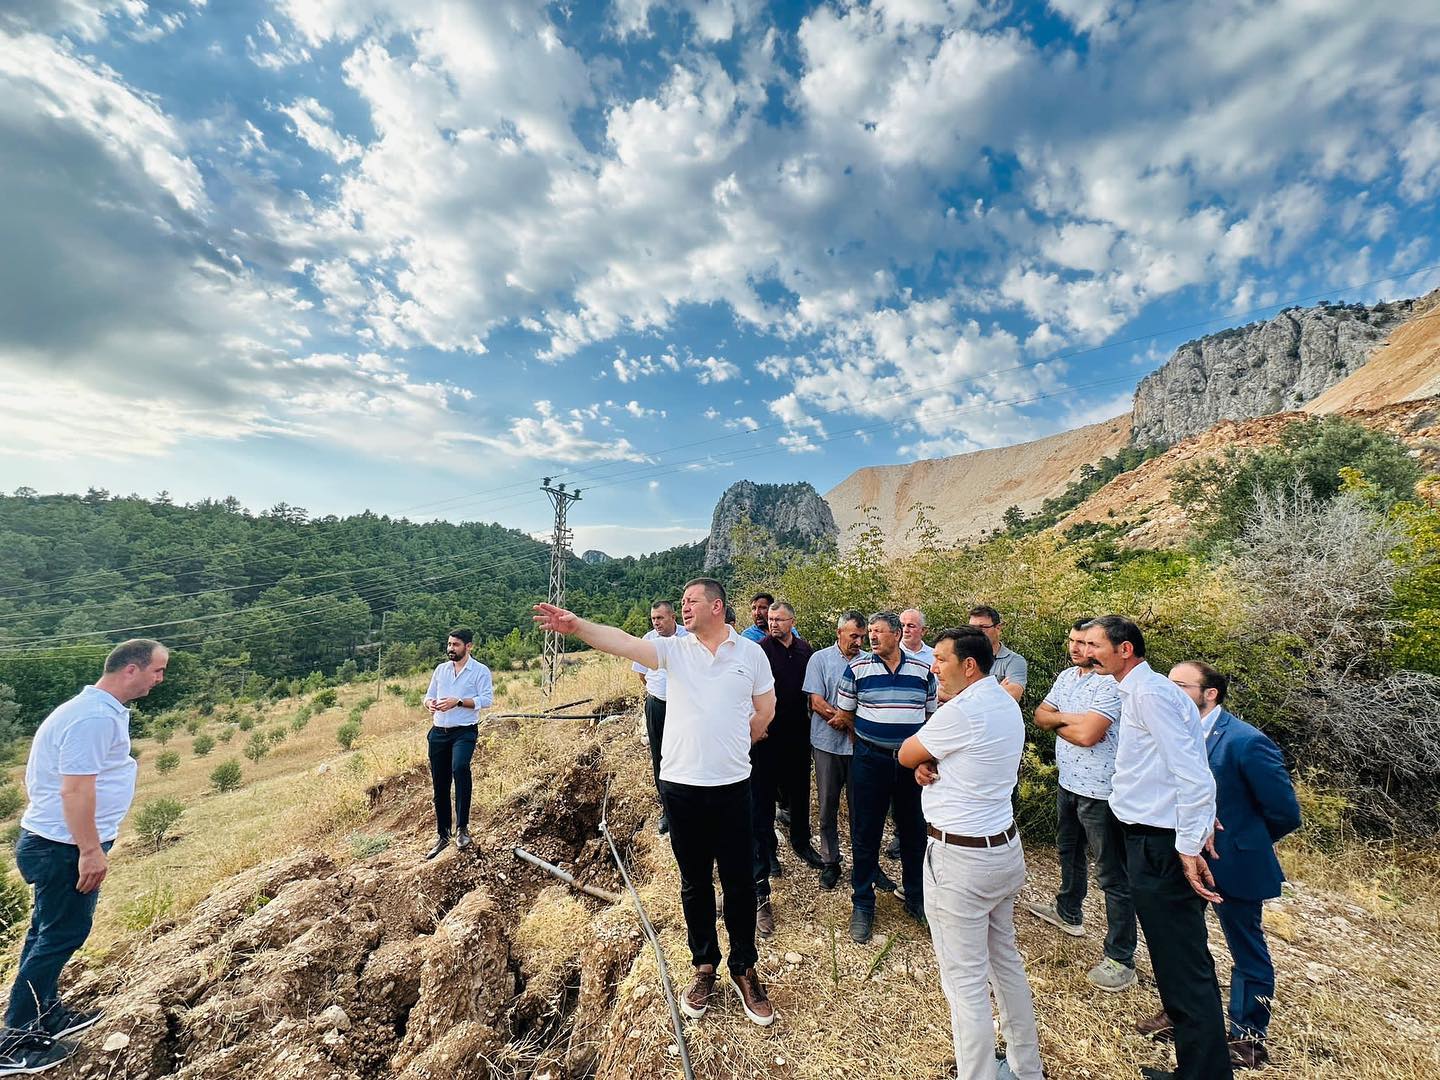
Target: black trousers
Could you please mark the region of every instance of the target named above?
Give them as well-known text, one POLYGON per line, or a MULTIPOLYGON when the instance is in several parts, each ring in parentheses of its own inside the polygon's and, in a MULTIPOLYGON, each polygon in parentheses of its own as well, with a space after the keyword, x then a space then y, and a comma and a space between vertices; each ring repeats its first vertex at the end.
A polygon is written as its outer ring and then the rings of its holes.
POLYGON ((1130 894, 1125 829, 1110 810, 1108 800, 1082 796, 1061 787, 1057 789, 1057 844, 1061 874, 1061 885, 1056 897, 1056 910, 1065 921, 1076 925, 1082 921, 1082 904, 1088 890, 1089 862, 1094 858, 1097 882, 1105 897, 1107 923, 1104 956, 1133 969, 1137 938, 1136 918, 1130 894))
MULTIPOLYGON (((652 761, 652 769, 658 793, 664 730, 666 711, 666 701, 647 694, 644 703, 644 717, 649 748, 652 761)), ((662 821, 664 818, 664 811, 662 805, 662 821)))
POLYGON ((451 831, 451 787, 453 781, 456 828, 467 832, 472 790, 471 763, 477 742, 478 724, 456 727, 432 726, 427 738, 438 835, 448 837, 451 831))
POLYGON ((659 785, 663 807, 670 825, 671 845, 681 877, 681 900, 693 964, 718 966, 722 958, 716 927, 716 904, 713 879, 717 867, 723 895, 723 914, 730 947, 727 963, 731 971, 739 974, 754 966, 758 958, 755 936, 757 903, 752 875, 751 797, 749 780, 713 788, 660 781, 659 785))
POLYGON ((1175 846, 1175 831, 1135 825, 1126 825, 1126 847, 1131 896, 1147 944, 1162 1005, 1174 1023, 1178 1080, 1233 1080, 1228 1051, 1225 1024, 1214 963, 1208 947, 1205 913, 1207 902, 1195 893, 1186 879, 1175 846))

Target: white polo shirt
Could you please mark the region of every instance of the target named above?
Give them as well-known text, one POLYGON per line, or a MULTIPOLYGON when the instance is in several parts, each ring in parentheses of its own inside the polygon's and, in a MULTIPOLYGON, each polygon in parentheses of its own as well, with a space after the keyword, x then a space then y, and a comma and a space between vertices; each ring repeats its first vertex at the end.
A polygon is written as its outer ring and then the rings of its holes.
POLYGON ((769 661, 760 646, 731 630, 713 654, 694 634, 653 639, 660 666, 667 674, 667 710, 659 779, 673 783, 706 787, 721 786, 740 782, 750 777, 750 721, 754 711, 752 698, 774 689, 774 679, 769 661))
POLYGON ((1024 742, 1024 726, 1019 706, 992 676, 981 678, 939 708, 915 736, 938 763, 939 780, 922 789, 922 809, 927 822, 941 831, 963 836, 984 837, 1004 832, 1014 820, 1011 793, 1016 784, 1024 742))
POLYGON ((130 755, 129 710, 109 693, 91 685, 47 715, 34 736, 26 768, 25 781, 29 802, 20 827, 46 839, 70 845, 77 843, 64 818, 60 793, 61 776, 94 776, 96 780, 96 826, 101 843, 116 839, 119 826, 133 801, 137 764, 130 755))
POLYGON ((478 725, 479 710, 490 706, 493 702, 493 682, 490 669, 470 656, 457 676, 453 661, 447 660, 436 668, 426 693, 426 700, 441 700, 446 698, 473 699, 475 707, 469 708, 458 705, 449 711, 432 713, 433 726, 447 728, 478 725))
MULTIPOLYGON (((661 701, 665 701, 667 696, 667 678, 664 669, 648 669, 642 664, 635 661, 632 665, 632 670, 643 675, 647 694, 661 701)), ((644 640, 657 640, 663 636, 656 630, 652 629, 644 635, 644 640)), ((688 636, 689 632, 682 626, 677 625, 672 636, 688 636)))

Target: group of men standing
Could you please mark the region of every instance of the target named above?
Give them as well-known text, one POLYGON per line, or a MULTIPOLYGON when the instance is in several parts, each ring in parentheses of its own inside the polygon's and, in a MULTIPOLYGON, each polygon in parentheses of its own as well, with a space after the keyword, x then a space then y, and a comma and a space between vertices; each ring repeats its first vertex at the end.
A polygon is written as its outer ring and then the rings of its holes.
MULTIPOLYGON (((928 645, 921 611, 840 614, 833 645, 816 650, 796 632, 794 608, 762 592, 751 599, 753 625, 738 633, 724 622, 725 592, 717 581, 697 578, 684 589, 681 626, 669 602, 654 605, 651 632, 643 640, 539 604, 537 622, 632 660, 647 684, 646 719, 663 816, 678 862, 695 976, 681 1003, 688 1016, 701 1017, 712 1000, 720 958, 712 876, 718 868, 730 943, 729 979, 751 1021, 770 1024, 775 1011, 755 971, 755 938, 776 930, 770 879, 783 872, 776 836, 778 819, 800 861, 818 870, 822 889, 837 887, 843 867, 837 814, 842 795, 849 805, 851 938, 862 945, 872 939, 877 889, 891 891, 932 938, 950 1011, 960 1080, 1003 1075, 1038 1080, 1042 1074, 1033 1003, 1016 940, 1013 913, 1026 873, 1012 799, 1026 736, 1019 706, 1029 674, 1025 659, 1001 643, 1001 615, 986 604, 971 609, 968 626, 943 631, 928 645), (892 883, 879 864, 887 817, 892 818, 902 882, 892 883), (990 992, 995 993, 1007 1055, 996 1064, 990 992), (812 767, 819 827, 809 825, 812 767)), ((1142 1034, 1175 1042, 1176 1072, 1143 1069, 1146 1077, 1219 1078, 1262 1063, 1275 976, 1261 929, 1261 901, 1279 895, 1281 875, 1272 844, 1299 825, 1298 805, 1278 747, 1260 732, 1224 710, 1227 679, 1204 661, 1185 661, 1164 676, 1149 668, 1142 631, 1132 620, 1111 615, 1077 620, 1068 634, 1069 662, 1035 711, 1035 722, 1057 735, 1060 888, 1052 903, 1026 905, 1033 914, 1072 936, 1085 936, 1082 907, 1092 860, 1105 901, 1107 927, 1102 956, 1086 976, 1099 990, 1118 992, 1134 986, 1138 931, 1143 929, 1163 1009, 1136 1025, 1142 1034), (1228 1034, 1205 926, 1206 905, 1216 909, 1233 959, 1228 1034)))

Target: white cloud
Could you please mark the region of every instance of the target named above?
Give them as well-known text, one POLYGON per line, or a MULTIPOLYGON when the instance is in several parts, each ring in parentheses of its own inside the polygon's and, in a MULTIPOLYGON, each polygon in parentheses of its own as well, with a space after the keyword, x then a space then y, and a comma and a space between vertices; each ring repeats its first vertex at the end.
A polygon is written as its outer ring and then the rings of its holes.
POLYGON ((626 438, 603 439, 594 437, 586 429, 586 419, 591 419, 584 410, 570 410, 568 420, 561 417, 549 400, 537 400, 535 404, 535 415, 527 417, 512 417, 505 435, 498 436, 464 433, 456 436, 459 440, 477 443, 510 457, 569 463, 588 461, 628 461, 641 462, 647 460, 626 438))
MULTIPOLYGON (((613 523, 591 524, 577 523, 573 525, 575 536, 574 551, 597 549, 616 557, 631 555, 636 556, 669 549, 677 545, 695 543, 704 539, 708 534, 708 524, 681 524, 666 526, 641 526, 613 523)), ((536 539, 549 540, 549 533, 536 534, 536 539)))
POLYGON ((665 410, 644 407, 637 401, 632 399, 623 406, 624 410, 636 419, 666 418, 667 414, 665 410))
POLYGON ((756 431, 761 425, 752 416, 744 415, 726 421, 725 426, 733 430, 756 431))
POLYGON ((339 135, 333 127, 333 114, 313 97, 301 97, 290 105, 281 107, 277 110, 290 119, 299 137, 312 148, 342 163, 358 158, 362 150, 355 140, 339 135))
POLYGON ((649 355, 630 358, 622 348, 612 362, 612 369, 618 380, 623 384, 666 371, 674 372, 680 370, 680 363, 673 353, 663 353, 656 357, 649 355))
POLYGON ((698 371, 697 379, 702 385, 723 383, 740 376, 740 367, 725 359, 710 356, 702 358, 688 358, 685 366, 698 371))

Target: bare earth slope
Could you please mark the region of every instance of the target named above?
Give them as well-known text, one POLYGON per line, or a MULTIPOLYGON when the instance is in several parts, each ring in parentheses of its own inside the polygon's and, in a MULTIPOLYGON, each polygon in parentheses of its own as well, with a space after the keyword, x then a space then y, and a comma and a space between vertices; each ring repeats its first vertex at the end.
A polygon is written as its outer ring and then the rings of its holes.
POLYGON ((930 516, 939 528, 942 543, 969 539, 999 526, 1005 510, 1014 504, 1027 513, 1036 510, 1045 499, 1061 493, 1076 477, 1081 466, 1117 452, 1130 441, 1130 419, 1127 415, 1023 444, 907 464, 868 467, 856 471, 825 495, 839 528, 842 548, 846 543, 850 526, 862 520, 861 507, 876 507, 881 525, 897 553, 907 549, 906 533, 914 523, 913 505, 919 503, 935 507, 930 516))
POLYGON ((1307 412, 1324 414, 1357 409, 1373 409, 1389 404, 1440 395, 1440 291, 1435 291, 1417 303, 1415 316, 1390 334, 1388 342, 1375 350, 1366 364, 1339 383, 1325 391, 1304 407, 1307 412))

